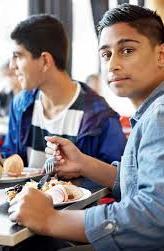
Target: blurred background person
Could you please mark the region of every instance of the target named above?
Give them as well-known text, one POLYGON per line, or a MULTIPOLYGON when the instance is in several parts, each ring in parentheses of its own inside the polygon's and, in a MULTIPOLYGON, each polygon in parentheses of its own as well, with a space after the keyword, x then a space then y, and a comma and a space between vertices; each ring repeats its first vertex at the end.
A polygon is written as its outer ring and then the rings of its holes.
POLYGON ((100 74, 96 73, 98 74, 94 73, 96 74, 91 74, 87 77, 86 82, 87 85, 94 90, 97 94, 102 95, 102 85, 101 78, 100 74))
POLYGON ((16 76, 14 72, 9 66, 9 61, 8 61, 2 65, 0 69, 1 81, 0 99, 0 116, 5 117, 3 116, 8 116, 10 103, 14 95, 16 95, 20 90, 20 85, 16 76))
POLYGON ((12 101, 14 95, 15 96, 20 90, 20 85, 16 76, 14 72, 9 66, 9 60, 8 60, 0 66, 0 78, 1 82, 0 89, 0 146, 3 144, 5 137, 8 131, 8 119, 11 101, 12 101))

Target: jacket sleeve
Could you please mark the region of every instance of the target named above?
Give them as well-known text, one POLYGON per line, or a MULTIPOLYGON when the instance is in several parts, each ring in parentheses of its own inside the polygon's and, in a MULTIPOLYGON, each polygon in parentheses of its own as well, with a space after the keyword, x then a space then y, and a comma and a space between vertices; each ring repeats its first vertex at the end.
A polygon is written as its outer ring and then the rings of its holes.
POLYGON ((119 117, 109 117, 101 124, 102 128, 100 135, 98 137, 99 144, 98 147, 97 152, 98 150, 98 158, 108 163, 112 163, 114 161, 120 161, 123 154, 126 143, 126 139, 124 134, 122 130, 121 123, 120 125, 119 117))
POLYGON ((120 161, 126 144, 126 139, 121 127, 118 117, 108 117, 102 121, 96 129, 90 129, 87 134, 82 136, 80 140, 76 144, 81 151, 91 156, 101 160, 108 163, 112 163, 114 161, 120 161))

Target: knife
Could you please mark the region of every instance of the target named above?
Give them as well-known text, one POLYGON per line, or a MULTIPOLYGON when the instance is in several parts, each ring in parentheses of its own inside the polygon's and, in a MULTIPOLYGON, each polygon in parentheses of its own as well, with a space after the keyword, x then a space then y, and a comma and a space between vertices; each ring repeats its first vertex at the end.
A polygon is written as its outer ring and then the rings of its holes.
POLYGON ((51 180, 51 176, 48 174, 47 174, 41 178, 37 185, 37 189, 41 189, 45 183, 51 180))

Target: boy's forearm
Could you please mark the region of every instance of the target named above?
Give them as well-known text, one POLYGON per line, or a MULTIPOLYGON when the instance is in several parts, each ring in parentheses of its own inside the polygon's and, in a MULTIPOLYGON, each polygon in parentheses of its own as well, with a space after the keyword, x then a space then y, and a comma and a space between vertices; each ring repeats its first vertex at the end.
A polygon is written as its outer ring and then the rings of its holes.
POLYGON ((112 188, 114 184, 116 176, 116 168, 112 165, 99 160, 91 157, 87 155, 85 155, 85 163, 83 163, 83 164, 80 171, 81 176, 87 177, 105 186, 112 188))
POLYGON ((88 242, 85 234, 84 219, 84 211, 77 210, 75 214, 75 210, 54 210, 54 212, 48 219, 46 223, 46 227, 44 231, 47 233, 42 233, 57 238, 75 241, 84 242, 88 242))

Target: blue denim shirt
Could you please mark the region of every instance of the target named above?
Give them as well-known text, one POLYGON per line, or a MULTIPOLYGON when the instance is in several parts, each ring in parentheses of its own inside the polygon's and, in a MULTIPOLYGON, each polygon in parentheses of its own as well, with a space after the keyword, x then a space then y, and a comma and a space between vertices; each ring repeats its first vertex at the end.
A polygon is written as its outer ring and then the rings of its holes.
POLYGON ((139 108, 131 120, 133 129, 126 146, 120 165, 116 167, 118 170, 116 182, 112 192, 119 195, 121 190, 121 200, 112 204, 99 206, 92 208, 86 209, 85 214, 85 223, 86 235, 96 250, 101 251, 116 251, 120 250, 133 251, 158 251, 164 250, 164 81, 152 93, 139 108))

